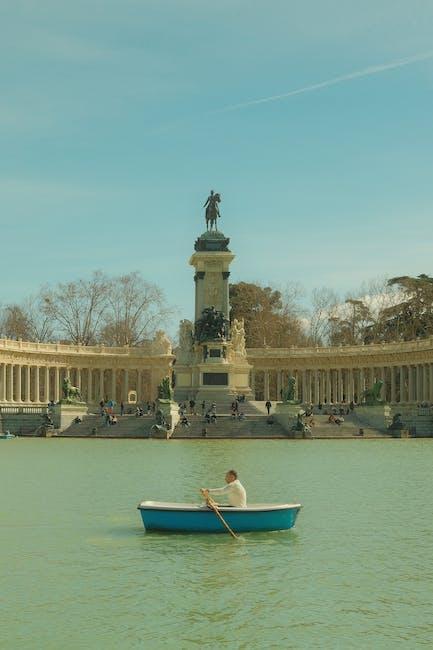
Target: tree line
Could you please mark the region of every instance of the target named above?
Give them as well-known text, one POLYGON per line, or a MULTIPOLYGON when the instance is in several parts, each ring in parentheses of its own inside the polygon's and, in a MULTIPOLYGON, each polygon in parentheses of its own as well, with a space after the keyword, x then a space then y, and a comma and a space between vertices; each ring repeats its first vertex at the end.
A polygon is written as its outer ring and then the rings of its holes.
MULTIPOLYGON (((289 285, 284 291, 255 283, 240 282, 230 285, 231 318, 244 319, 247 347, 274 347, 348 345, 411 340, 433 335, 433 277, 423 274, 416 277, 404 276, 372 281, 342 297, 330 288, 324 287, 313 290, 310 303, 306 305, 302 289, 296 285, 289 285)), ((163 292, 157 285, 150 283, 138 272, 112 277, 96 270, 90 278, 43 287, 36 295, 18 304, 8 304, 0 308, 0 337, 36 341, 56 341, 82 345, 139 346, 149 339, 175 315, 166 302, 163 292)))
POLYGON ((99 271, 95 271, 89 279, 81 279, 71 282, 42 287, 38 293, 19 304, 7 304, 0 309, 0 337, 45 342, 60 342, 84 345, 129 346, 139 346, 154 335, 155 331, 163 325, 170 312, 161 289, 154 284, 147 282, 138 271, 115 277, 111 277, 99 271))

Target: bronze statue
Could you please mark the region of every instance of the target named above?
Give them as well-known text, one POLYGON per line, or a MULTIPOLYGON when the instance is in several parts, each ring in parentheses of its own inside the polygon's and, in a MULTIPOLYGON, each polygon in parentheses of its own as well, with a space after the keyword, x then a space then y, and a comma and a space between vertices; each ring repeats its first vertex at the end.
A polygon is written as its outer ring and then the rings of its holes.
POLYGON ((213 228, 216 232, 218 230, 217 225, 217 219, 221 217, 219 210, 218 204, 222 201, 219 193, 215 193, 212 189, 203 207, 206 208, 205 216, 206 222, 206 226, 208 231, 212 231, 213 228))
POLYGON ((82 398, 81 397, 81 393, 79 388, 72 386, 69 377, 65 377, 62 383, 63 396, 65 400, 80 402, 82 398))
POLYGON ((294 401, 295 395, 296 378, 292 376, 289 376, 287 382, 287 386, 285 390, 283 390, 283 401, 286 402, 290 402, 294 401))

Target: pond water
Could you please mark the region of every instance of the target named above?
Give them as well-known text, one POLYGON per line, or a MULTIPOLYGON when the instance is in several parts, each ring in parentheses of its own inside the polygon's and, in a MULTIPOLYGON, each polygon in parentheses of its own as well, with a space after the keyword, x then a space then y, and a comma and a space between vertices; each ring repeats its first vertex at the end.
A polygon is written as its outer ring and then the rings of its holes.
POLYGON ((0 647, 17 649, 136 648, 430 648, 433 642, 433 506, 433 440, 284 441, 200 441, 20 439, 0 442, 1 555, 0 588, 2 629, 0 647), (199 501, 199 486, 221 486, 226 469, 237 469, 251 501, 302 502, 303 508, 292 532, 244 534, 239 542, 226 535, 145 534, 136 506, 139 500, 199 501))

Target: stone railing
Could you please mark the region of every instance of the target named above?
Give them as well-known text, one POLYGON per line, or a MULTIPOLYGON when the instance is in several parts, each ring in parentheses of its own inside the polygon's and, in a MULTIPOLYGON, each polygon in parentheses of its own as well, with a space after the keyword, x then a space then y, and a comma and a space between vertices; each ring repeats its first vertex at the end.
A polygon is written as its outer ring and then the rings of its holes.
POLYGON ((91 346, 56 343, 31 342, 27 341, 10 339, 0 339, 0 350, 15 351, 40 352, 65 354, 94 355, 106 355, 127 356, 142 357, 154 355, 168 355, 172 353, 167 342, 161 342, 156 339, 146 342, 139 346, 134 347, 126 346, 121 347, 99 346, 91 346))

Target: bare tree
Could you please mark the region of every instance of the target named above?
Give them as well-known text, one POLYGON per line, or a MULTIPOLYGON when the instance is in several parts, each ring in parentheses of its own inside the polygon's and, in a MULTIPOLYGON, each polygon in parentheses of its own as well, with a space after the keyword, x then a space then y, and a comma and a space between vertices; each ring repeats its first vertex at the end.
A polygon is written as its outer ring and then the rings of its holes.
POLYGON ((137 346, 152 337, 170 312, 166 305, 162 290, 154 284, 148 283, 137 271, 114 279, 110 283, 107 298, 108 307, 104 314, 104 323, 101 333, 101 340, 105 345, 124 346, 137 346))
POLYGON ((59 338, 69 341, 75 344, 90 345, 98 341, 100 331, 108 305, 108 293, 110 281, 101 271, 95 271, 89 280, 82 279, 74 282, 58 284, 55 288, 46 287, 41 292, 44 314, 55 323, 59 338))
POLYGON ((331 327, 332 319, 336 319, 339 303, 339 297, 335 291, 326 287, 321 287, 312 291, 312 305, 309 322, 309 330, 311 341, 314 345, 323 345, 328 343, 331 336, 331 327))

